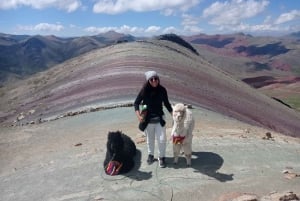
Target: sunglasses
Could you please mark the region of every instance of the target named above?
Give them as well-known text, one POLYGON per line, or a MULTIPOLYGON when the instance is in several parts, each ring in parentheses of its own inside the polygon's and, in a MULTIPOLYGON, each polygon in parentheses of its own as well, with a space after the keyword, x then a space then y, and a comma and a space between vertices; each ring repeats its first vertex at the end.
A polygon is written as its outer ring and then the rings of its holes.
POLYGON ((153 77, 149 79, 151 82, 158 81, 160 79, 157 77, 153 77))

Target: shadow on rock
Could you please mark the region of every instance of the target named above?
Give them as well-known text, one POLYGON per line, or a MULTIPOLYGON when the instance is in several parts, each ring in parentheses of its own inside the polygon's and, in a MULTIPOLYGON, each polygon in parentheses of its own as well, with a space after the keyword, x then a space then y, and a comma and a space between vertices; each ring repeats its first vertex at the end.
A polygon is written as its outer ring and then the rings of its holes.
MULTIPOLYGON (((192 155, 192 164, 191 168, 195 169, 195 172, 198 172, 214 178, 221 182, 232 181, 233 179, 233 174, 226 174, 218 172, 218 171, 222 166, 224 161, 222 157, 219 155, 215 153, 209 152, 193 152, 192 155)), ((182 154, 179 158, 178 164, 174 165, 173 162, 173 157, 167 158, 168 163, 167 167, 172 167, 176 169, 183 168, 187 168, 186 164, 186 160, 182 154)))
POLYGON ((134 168, 128 173, 123 175, 131 179, 137 180, 138 181, 147 180, 151 178, 152 176, 152 172, 144 172, 139 170, 142 162, 141 159, 141 155, 142 157, 141 151, 137 149, 136 155, 134 159, 135 159, 135 164, 134 168))
POLYGON ((192 162, 192 168, 196 169, 195 173, 196 172, 199 172, 206 175, 210 177, 212 177, 220 181, 221 182, 232 181, 233 179, 233 174, 226 174, 218 172, 218 171, 222 166, 224 161, 222 157, 219 155, 215 153, 211 152, 193 152, 193 156, 196 156, 196 158, 193 157, 192 162))

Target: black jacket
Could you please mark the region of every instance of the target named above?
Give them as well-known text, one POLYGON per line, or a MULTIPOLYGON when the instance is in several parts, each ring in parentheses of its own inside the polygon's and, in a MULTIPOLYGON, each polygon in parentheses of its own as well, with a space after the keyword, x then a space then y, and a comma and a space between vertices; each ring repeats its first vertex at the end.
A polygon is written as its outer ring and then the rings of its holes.
POLYGON ((166 105, 165 106, 170 113, 172 112, 172 107, 168 99, 168 96, 167 91, 164 86, 159 85, 155 88, 148 85, 148 86, 141 90, 136 98, 134 102, 134 107, 136 112, 139 108, 140 104, 147 105, 147 115, 144 122, 140 123, 139 127, 143 132, 145 128, 146 128, 148 123, 151 118, 156 117, 160 117, 160 122, 163 127, 165 124, 165 122, 162 117, 164 114, 163 109, 163 105, 166 105))

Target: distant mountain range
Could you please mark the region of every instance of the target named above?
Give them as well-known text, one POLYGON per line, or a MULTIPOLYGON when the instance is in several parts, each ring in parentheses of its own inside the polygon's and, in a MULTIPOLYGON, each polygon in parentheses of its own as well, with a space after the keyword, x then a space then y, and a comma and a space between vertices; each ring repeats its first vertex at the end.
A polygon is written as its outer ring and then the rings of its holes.
MULTIPOLYGON (((253 76, 272 76, 291 75, 300 76, 300 61, 298 57, 300 54, 300 32, 296 32, 284 37, 254 37, 250 35, 241 34, 223 35, 207 35, 203 34, 192 36, 182 36, 182 38, 196 48, 201 56, 213 64, 234 75, 242 79, 253 76)), ((96 49, 123 42, 132 42, 140 39, 133 36, 110 31, 106 33, 93 36, 74 37, 66 38, 52 36, 40 36, 18 35, 0 34, 0 84, 18 78, 23 78, 52 67, 67 60, 96 49)))
MULTIPOLYGON (((7 84, 0 87, 0 126, 13 126, 42 123, 64 117, 120 106, 131 106, 138 92, 145 81, 144 72, 151 69, 158 72, 162 83, 168 90, 169 98, 172 103, 180 102, 190 104, 194 106, 211 110, 253 125, 259 126, 288 135, 299 137, 300 123, 300 113, 295 110, 296 106, 286 101, 292 97, 299 103, 299 80, 288 78, 295 73, 291 70, 281 70, 271 67, 267 70, 248 72, 244 65, 239 66, 239 72, 219 69, 226 66, 242 64, 244 62, 252 62, 251 58, 257 62, 268 61, 275 58, 285 58, 288 54, 291 59, 296 50, 292 43, 273 41, 259 45, 249 41, 253 38, 245 35, 225 36, 208 36, 204 35, 202 41, 197 37, 184 39, 173 34, 169 34, 158 37, 142 39, 132 42, 124 42, 101 48, 83 54, 22 80, 7 84), (237 77, 248 77, 248 82, 261 82, 267 84, 257 90, 244 83, 237 77), (271 98, 258 91, 270 86, 275 87, 269 92, 279 91, 280 97, 271 98), (209 41, 211 37, 217 37, 212 40, 227 41, 227 37, 236 37, 228 42, 213 47, 211 42, 204 42, 205 37, 209 41), (276 53, 262 54, 270 43, 272 47, 276 49, 276 53), (263 73, 274 74, 260 78, 249 79, 251 74, 257 76, 263 73), (256 46, 260 51, 257 56, 253 50, 256 46), (236 47, 245 46, 245 50, 236 47), (215 65, 223 59, 223 63, 215 65), (192 43, 187 41, 191 40, 197 40, 192 43), (280 78, 283 82, 278 82, 280 78)), ((37 43, 37 47, 44 47, 44 44, 37 43)), ((115 116, 108 116, 112 122, 115 116)), ((201 126, 207 126, 200 122, 201 126)))
MULTIPOLYGON (((201 58, 234 77, 245 82, 255 88, 258 88, 266 94, 277 99, 283 100, 294 108, 300 111, 300 96, 298 91, 300 90, 300 31, 283 37, 279 37, 253 36, 241 33, 224 35, 210 35, 202 34, 191 36, 178 36, 174 34, 167 34, 153 38, 160 40, 168 40, 176 43, 187 49, 201 58)), ((133 36, 110 31, 106 33, 93 36, 63 38, 54 36, 38 36, 18 35, 0 34, 0 87, 16 80, 27 78, 34 74, 47 70, 65 61, 79 56, 95 50, 120 43, 147 40, 152 38, 137 38, 133 36)))
POLYGON ((207 35, 201 35, 186 37, 183 38, 199 49, 199 54, 212 63, 226 71, 231 73, 243 79, 248 76, 254 76, 259 75, 263 76, 267 75, 283 77, 288 75, 293 76, 300 76, 300 61, 298 58, 300 54, 300 39, 299 34, 295 33, 284 37, 254 37, 250 35, 241 34, 225 35, 215 35, 211 36, 207 35))
POLYGON ((53 36, 44 36, 36 35, 38 36, 18 35, 0 34, 0 83, 8 82, 12 78, 22 78, 44 70, 70 59, 95 49, 102 48, 116 43, 133 41, 137 39, 130 35, 126 35, 113 32, 106 32, 108 33, 92 36, 76 37, 68 38, 64 38, 53 36))

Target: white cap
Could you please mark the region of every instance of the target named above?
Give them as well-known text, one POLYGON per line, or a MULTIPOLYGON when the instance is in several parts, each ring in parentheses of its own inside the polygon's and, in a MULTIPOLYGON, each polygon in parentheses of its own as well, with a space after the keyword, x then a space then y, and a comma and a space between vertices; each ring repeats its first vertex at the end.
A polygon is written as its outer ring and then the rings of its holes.
POLYGON ((158 75, 156 71, 147 71, 146 73, 145 71, 146 80, 148 80, 153 77, 158 77, 158 75))

